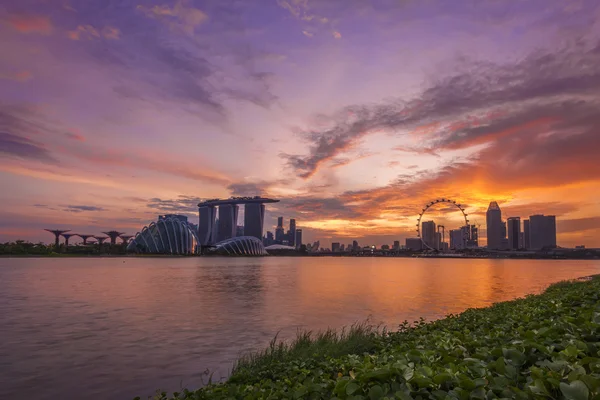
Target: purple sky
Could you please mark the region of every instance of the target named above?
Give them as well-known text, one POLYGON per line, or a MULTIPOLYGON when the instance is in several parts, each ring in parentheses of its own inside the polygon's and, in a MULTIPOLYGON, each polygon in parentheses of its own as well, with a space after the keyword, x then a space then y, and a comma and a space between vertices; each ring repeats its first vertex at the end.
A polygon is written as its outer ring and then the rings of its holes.
MULTIPOLYGON (((180 212, 197 218, 196 203, 202 198, 263 194, 283 200, 267 209, 269 230, 278 215, 296 217, 308 240, 383 244, 413 236, 416 217, 425 202, 446 196, 467 204, 473 221, 485 224, 484 211, 491 200, 499 201, 504 217, 544 213, 558 216, 558 245, 600 245, 599 93, 600 89, 600 5, 599 1, 529 0, 446 1, 442 0, 241 0, 237 1, 59 0, 18 0, 0 5, 0 200, 0 241, 20 239, 51 241, 42 228, 67 228, 82 233, 96 233, 113 228, 133 234, 161 213, 180 212)), ((451 227, 460 225, 457 213, 438 212, 431 216, 451 227)))

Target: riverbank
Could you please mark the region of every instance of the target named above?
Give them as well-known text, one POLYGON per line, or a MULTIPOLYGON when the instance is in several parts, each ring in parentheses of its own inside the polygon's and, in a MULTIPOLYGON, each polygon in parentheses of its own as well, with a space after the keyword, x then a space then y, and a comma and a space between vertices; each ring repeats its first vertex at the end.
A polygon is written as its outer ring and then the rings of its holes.
POLYGON ((487 308, 473 309, 430 323, 419 321, 413 324, 406 322, 395 332, 388 332, 366 325, 357 325, 339 335, 332 331, 315 336, 308 333, 300 335, 294 343, 287 345, 275 342, 264 352, 242 358, 235 367, 229 380, 223 384, 210 384, 196 391, 186 391, 169 396, 165 393, 157 395, 156 399, 279 399, 283 398, 330 399, 376 399, 386 397, 407 400, 412 398, 433 399, 493 399, 497 398, 586 400, 600 398, 600 280, 597 276, 552 285, 542 294, 496 304, 487 308))

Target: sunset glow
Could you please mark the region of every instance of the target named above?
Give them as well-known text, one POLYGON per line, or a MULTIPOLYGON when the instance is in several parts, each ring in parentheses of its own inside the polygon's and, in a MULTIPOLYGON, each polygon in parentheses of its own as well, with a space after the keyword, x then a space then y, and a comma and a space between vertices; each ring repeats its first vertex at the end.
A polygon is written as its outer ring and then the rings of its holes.
MULTIPOLYGON (((556 215, 558 246, 600 247, 600 7, 598 0, 463 1, 263 0, 233 1, 169 0, 62 1, 23 0, 6 2, 0 9, 0 180, 0 242, 20 239, 49 242, 54 238, 42 229, 69 229, 81 233, 96 233, 112 229, 134 234, 162 213, 182 213, 196 223, 200 199, 262 195, 282 200, 267 207, 265 230, 273 230, 277 216, 296 219, 305 242, 320 240, 323 245, 335 241, 380 245, 414 236, 417 217, 426 203, 440 197, 455 199, 464 205, 471 223, 482 225, 480 237, 485 238, 485 212, 491 200, 499 202, 504 218, 542 213, 556 215)), ((455 228, 461 224, 461 214, 439 208, 429 214, 439 223, 455 228)))

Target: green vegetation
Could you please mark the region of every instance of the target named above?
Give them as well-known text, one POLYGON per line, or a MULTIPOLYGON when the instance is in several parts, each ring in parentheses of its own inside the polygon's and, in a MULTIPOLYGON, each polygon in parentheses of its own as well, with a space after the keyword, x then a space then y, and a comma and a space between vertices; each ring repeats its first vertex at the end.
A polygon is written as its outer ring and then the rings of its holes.
POLYGON ((33 243, 22 240, 18 240, 13 242, 0 243, 0 256, 73 256, 98 255, 126 255, 126 247, 121 244, 112 246, 105 242, 101 247, 97 244, 79 245, 72 245, 67 247, 62 243, 57 250, 53 244, 49 245, 42 243, 33 243))
POLYGON ((236 366, 229 380, 223 384, 210 384, 199 390, 172 394, 158 393, 156 399, 391 399, 480 400, 503 399, 538 399, 593 400, 600 399, 600 279, 594 278, 586 281, 564 282, 551 286, 543 294, 497 304, 484 309, 473 309, 430 323, 420 321, 402 324, 397 332, 386 332, 364 325, 358 325, 340 334, 330 331, 314 336, 309 333, 302 334, 290 345, 273 342, 266 351, 243 358, 236 366))

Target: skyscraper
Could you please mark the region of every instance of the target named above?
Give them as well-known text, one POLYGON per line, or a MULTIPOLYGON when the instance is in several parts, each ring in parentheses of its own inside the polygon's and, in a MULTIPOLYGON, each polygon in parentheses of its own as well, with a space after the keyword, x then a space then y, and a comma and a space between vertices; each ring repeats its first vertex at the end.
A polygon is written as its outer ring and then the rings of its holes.
POLYGON ((504 238, 503 231, 504 226, 502 222, 501 210, 496 201, 492 201, 489 205, 486 215, 487 241, 487 249, 502 249, 502 239, 504 238))
POLYGON ((352 245, 352 249, 354 250, 358 250, 359 249, 359 245, 357 241, 355 240, 354 240, 352 245))
POLYGON ((555 216, 534 215, 529 217, 530 232, 530 245, 531 249, 538 250, 544 248, 552 248, 556 247, 556 225, 555 216))
POLYGON ((213 206, 204 206, 199 208, 199 227, 198 232, 199 240, 201 245, 205 245, 214 242, 216 238, 212 235, 214 230, 216 214, 216 208, 213 206))
POLYGON ((290 219, 290 225, 288 237, 288 244, 291 246, 295 246, 296 226, 296 220, 294 219, 290 219))
POLYGON ((530 223, 528 219, 527 219, 523 221, 523 247, 526 249, 530 249, 530 223))
POLYGON ((264 219, 265 211, 265 205, 260 203, 246 203, 244 210, 244 236, 252 236, 261 239, 263 234, 264 219))
POLYGON ((295 240, 295 246, 296 248, 300 248, 302 245, 302 229, 296 229, 295 240))
POLYGON ((218 242, 231 238, 236 236, 238 213, 239 207, 234 204, 224 204, 219 206, 219 211, 218 242))
POLYGON ((439 245, 437 242, 436 226, 434 221, 426 221, 422 223, 421 236, 424 243, 433 249, 438 249, 439 245))
POLYGON ((283 227, 283 217, 278 217, 278 224, 275 231, 275 242, 279 244, 282 244, 285 239, 285 231, 283 227))
POLYGON ((519 241, 521 231, 520 222, 520 217, 509 217, 507 221, 508 244, 508 248, 512 250, 517 250, 520 248, 519 241))
POLYGON ((340 250, 340 243, 338 242, 333 242, 331 248, 332 252, 339 252, 340 250))

